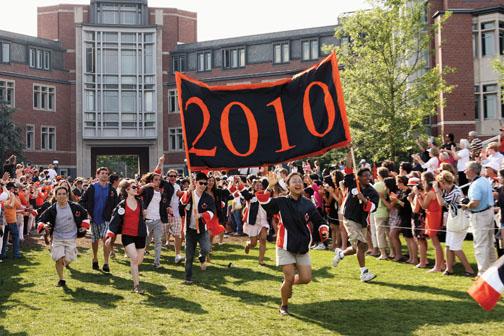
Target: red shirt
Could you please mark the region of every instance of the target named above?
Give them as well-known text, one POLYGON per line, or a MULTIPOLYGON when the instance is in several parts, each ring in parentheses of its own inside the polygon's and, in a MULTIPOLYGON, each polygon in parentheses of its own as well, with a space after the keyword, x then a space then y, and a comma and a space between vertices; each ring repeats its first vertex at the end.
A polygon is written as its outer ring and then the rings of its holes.
POLYGON ((140 204, 137 204, 137 208, 133 211, 127 204, 127 202, 125 202, 125 213, 123 218, 123 222, 122 233, 124 235, 134 236, 138 236, 139 219, 140 213, 140 204))

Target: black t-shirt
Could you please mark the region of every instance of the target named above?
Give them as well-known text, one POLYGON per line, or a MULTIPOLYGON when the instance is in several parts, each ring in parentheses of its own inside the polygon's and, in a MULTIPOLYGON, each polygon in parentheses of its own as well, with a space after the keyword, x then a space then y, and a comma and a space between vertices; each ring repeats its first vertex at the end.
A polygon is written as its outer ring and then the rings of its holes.
MULTIPOLYGON (((345 218, 353 221, 360 224, 365 228, 368 224, 368 218, 369 212, 364 210, 364 205, 360 203, 358 198, 352 194, 352 189, 356 188, 355 178, 354 174, 347 174, 344 179, 345 187, 347 187, 349 191, 345 204, 344 215, 345 218)), ((376 209, 378 205, 379 200, 379 196, 376 190, 370 185, 365 187, 361 185, 361 193, 374 204, 374 209, 376 209)))
POLYGON ((411 205, 408 199, 407 198, 411 191, 412 190, 408 189, 405 191, 400 190, 397 195, 399 200, 405 204, 401 207, 399 207, 398 214, 401 219, 401 226, 404 227, 411 227, 412 211, 411 205))

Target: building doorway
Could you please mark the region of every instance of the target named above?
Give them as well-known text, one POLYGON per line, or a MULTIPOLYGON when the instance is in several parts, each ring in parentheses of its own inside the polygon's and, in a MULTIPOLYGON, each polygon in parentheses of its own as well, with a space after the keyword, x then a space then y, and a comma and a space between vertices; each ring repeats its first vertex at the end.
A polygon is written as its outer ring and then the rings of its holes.
POLYGON ((116 147, 95 147, 91 149, 91 156, 92 172, 96 171, 97 167, 105 166, 122 177, 134 178, 136 174, 143 174, 149 171, 149 151, 147 147, 130 147, 126 148, 116 147))

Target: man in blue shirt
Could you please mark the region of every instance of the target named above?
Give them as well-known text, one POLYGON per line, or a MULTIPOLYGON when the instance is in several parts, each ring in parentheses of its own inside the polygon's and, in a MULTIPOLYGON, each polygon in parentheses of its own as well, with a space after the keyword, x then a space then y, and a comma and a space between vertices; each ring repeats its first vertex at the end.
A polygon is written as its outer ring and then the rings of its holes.
POLYGON ((97 169, 96 174, 98 181, 90 186, 83 195, 79 203, 87 210, 91 220, 92 243, 93 257, 92 268, 99 271, 99 265, 97 256, 99 245, 99 241, 103 240, 104 259, 103 272, 110 272, 109 261, 110 252, 105 244, 105 240, 109 222, 114 208, 119 202, 116 190, 109 182, 109 169, 105 167, 101 167, 97 169))
POLYGON ((480 176, 481 169, 481 165, 474 161, 469 161, 466 166, 465 173, 468 179, 472 182, 469 188, 468 193, 469 203, 461 206, 471 212, 470 218, 470 222, 473 229, 473 234, 474 252, 478 267, 478 276, 481 276, 497 259, 496 251, 494 247, 494 215, 493 208, 494 200, 492 192, 492 186, 488 180, 480 176))

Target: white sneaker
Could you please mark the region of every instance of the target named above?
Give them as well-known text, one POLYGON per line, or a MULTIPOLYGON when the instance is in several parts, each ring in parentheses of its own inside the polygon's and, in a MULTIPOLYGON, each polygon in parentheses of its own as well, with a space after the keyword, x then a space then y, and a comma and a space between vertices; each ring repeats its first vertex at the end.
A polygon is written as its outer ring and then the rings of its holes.
POLYGON ((313 246, 313 250, 325 250, 326 248, 326 246, 322 243, 320 243, 314 247, 313 246))
POLYGON ((184 256, 176 255, 175 258, 175 264, 178 264, 186 258, 184 256))
POLYGON ((362 282, 368 282, 376 278, 376 275, 372 273, 367 270, 362 273, 361 274, 360 278, 362 282))
POLYGON ((344 257, 343 250, 339 249, 341 248, 336 248, 335 251, 335 256, 333 257, 332 264, 333 267, 337 267, 339 263, 344 257))

